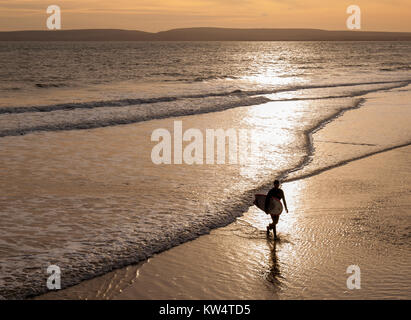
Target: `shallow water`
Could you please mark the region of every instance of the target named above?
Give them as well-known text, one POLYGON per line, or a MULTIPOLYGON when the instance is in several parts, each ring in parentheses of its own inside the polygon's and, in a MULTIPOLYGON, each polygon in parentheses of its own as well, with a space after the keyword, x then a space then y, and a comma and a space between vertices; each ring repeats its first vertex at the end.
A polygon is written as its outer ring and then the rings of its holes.
MULTIPOLYGON (((139 273, 130 282, 122 285, 116 279, 107 277, 107 283, 120 285, 103 298, 128 299, 409 299, 411 283, 408 273, 411 264, 410 245, 410 189, 409 158, 410 146, 360 160, 313 177, 284 184, 290 212, 282 214, 277 228, 280 240, 274 242, 271 236, 266 238, 265 227, 270 219, 255 207, 251 207, 245 215, 229 226, 214 231, 208 235, 158 255, 137 268, 139 273), (347 268, 353 264, 360 268, 360 289, 350 290, 347 286, 347 268), (387 196, 383 199, 378 196, 382 193, 387 196)), ((75 289, 93 300, 92 282, 75 289)), ((57 294, 61 297, 77 297, 71 290, 57 294)))
MULTIPOLYGON (((366 100, 381 91, 391 101, 403 91, 406 97, 409 93, 410 71, 405 67, 410 51, 407 43, 350 43, 346 49, 359 59, 359 64, 353 65, 341 50, 342 43, 173 44, 171 51, 153 44, 87 44, 51 44, 46 48, 37 43, 11 44, 1 46, 1 55, 5 57, 16 56, 8 68, 2 68, 0 111, 0 184, 2 192, 0 198, 0 261, 2 284, 0 295, 10 298, 45 292, 46 266, 57 263, 64 274, 62 285, 67 286, 116 268, 143 260, 155 253, 187 241, 233 221, 248 209, 255 189, 263 188, 275 178, 294 178, 349 159, 410 141, 409 131, 405 129, 384 136, 384 141, 365 140, 363 146, 325 157, 316 155, 327 152, 313 147, 311 134, 344 113, 364 105, 366 100), (260 152, 250 155, 245 165, 154 165, 150 156, 155 143, 150 140, 153 130, 164 128, 173 133, 174 120, 182 121, 183 128, 210 129, 256 130, 260 152), (69 79, 58 87, 52 85, 58 77, 52 71, 53 65, 69 79), (33 56, 39 58, 23 76, 20 65, 33 56), (185 76, 171 75, 169 59, 176 62, 185 76), (151 50, 170 54, 157 59, 146 57, 151 50), (55 60, 39 59, 53 50, 59 53, 55 60), (216 53, 210 69, 210 52, 216 53), (92 60, 98 52, 104 61, 92 60), (391 57, 393 49, 401 56, 391 57), (63 67, 57 62, 67 60, 63 67), (383 70, 387 64, 392 70, 383 70), (140 67, 130 67, 134 63, 140 67)), ((382 132, 378 129, 371 137, 382 132)))
POLYGON ((62 291, 54 292, 38 297, 38 299, 408 299, 411 293, 408 273, 411 262, 409 225, 410 219, 409 183, 411 178, 409 156, 411 150, 408 146, 361 159, 312 177, 284 184, 284 188, 290 212, 282 214, 277 228, 280 239, 274 242, 271 235, 267 238, 265 228, 270 218, 253 206, 241 217, 227 227, 217 229, 206 235, 155 256, 139 265, 123 268, 62 291), (359 266, 360 289, 350 290, 347 286, 348 277, 347 268, 353 265, 359 266), (382 193, 387 196, 383 199, 379 197, 382 193))

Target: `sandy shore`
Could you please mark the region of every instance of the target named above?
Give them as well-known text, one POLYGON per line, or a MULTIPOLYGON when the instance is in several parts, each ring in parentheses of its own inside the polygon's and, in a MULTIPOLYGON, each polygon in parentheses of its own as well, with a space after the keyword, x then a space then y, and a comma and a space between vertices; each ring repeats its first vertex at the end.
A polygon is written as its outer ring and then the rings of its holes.
MULTIPOLYGON (((406 143, 409 133, 407 125, 410 116, 409 91, 398 89, 396 94, 376 93, 367 96, 367 100, 360 108, 347 111, 339 118, 316 131, 312 137, 315 149, 312 161, 299 173, 308 177, 283 184, 290 210, 281 216, 278 228, 280 240, 276 242, 265 236, 265 227, 269 221, 269 217, 253 206, 233 223, 196 239, 156 255, 140 264, 122 268, 63 290, 42 295, 35 299, 389 299, 409 299, 411 295, 411 280, 408 275, 411 264, 410 218, 411 146, 395 147, 406 143), (359 265, 361 272, 361 289, 352 291, 347 288, 347 268, 352 265, 359 265), (317 167, 329 168, 321 173, 313 173, 317 167), (338 166, 338 159, 343 159, 342 166, 338 166)), ((237 119, 239 112, 248 112, 261 107, 249 107, 242 109, 207 115, 216 119, 237 119)), ((203 117, 187 117, 185 121, 202 121, 203 117)), ((268 111, 269 104, 260 108, 268 111)))
POLYGON ((43 295, 40 299, 222 299, 309 299, 313 298, 340 299, 357 299, 411 298, 411 280, 408 273, 411 265, 409 226, 410 219, 411 147, 404 147, 353 162, 310 178, 288 183, 283 186, 288 199, 290 214, 282 214, 278 227, 280 240, 275 242, 265 236, 264 227, 269 219, 254 206, 233 224, 155 256, 143 264, 118 270, 68 289, 43 295), (345 270, 351 265, 358 265, 361 270, 361 290, 347 290, 346 282, 348 275, 345 270))
POLYGON ((352 298, 369 299, 400 298, 409 299, 411 295, 411 280, 408 273, 411 265, 410 242, 409 234, 411 165, 410 161, 411 147, 406 147, 355 162, 308 179, 287 184, 284 188, 289 200, 290 213, 282 216, 278 226, 280 241, 276 243, 264 236, 264 225, 267 220, 263 213, 253 207, 233 224, 192 242, 176 248, 154 258, 140 268, 138 277, 133 284, 110 298, 121 299, 271 299, 352 298), (361 290, 349 291, 346 285, 347 276, 346 270, 349 265, 358 265, 361 269, 362 279, 361 290))

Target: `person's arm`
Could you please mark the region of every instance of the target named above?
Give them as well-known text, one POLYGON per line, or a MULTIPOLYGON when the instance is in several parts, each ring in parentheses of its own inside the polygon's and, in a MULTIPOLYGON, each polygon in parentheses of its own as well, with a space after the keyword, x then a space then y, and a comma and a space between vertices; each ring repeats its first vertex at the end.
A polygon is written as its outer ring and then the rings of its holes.
POLYGON ((267 213, 269 206, 270 198, 272 195, 272 190, 270 190, 267 195, 266 198, 265 202, 264 211, 267 213))
POLYGON ((283 198, 282 198, 284 205, 285 208, 287 213, 288 213, 288 209, 287 206, 284 191, 283 193, 283 198))

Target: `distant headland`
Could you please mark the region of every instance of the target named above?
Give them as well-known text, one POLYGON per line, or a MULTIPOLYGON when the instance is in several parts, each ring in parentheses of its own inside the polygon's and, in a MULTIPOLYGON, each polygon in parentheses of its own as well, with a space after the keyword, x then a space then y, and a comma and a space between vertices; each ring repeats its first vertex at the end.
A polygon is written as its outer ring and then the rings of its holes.
POLYGON ((363 31, 331 31, 316 29, 244 29, 222 28, 204 28, 189 28, 175 29, 154 33, 132 30, 110 29, 90 29, 68 30, 46 31, 14 31, 0 32, 0 41, 411 41, 411 32, 385 32, 363 31))

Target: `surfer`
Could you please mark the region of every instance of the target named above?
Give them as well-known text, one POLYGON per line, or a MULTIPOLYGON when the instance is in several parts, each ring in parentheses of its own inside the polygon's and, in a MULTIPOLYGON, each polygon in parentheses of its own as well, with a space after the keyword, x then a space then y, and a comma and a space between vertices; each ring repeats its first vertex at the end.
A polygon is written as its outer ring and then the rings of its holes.
POLYGON ((267 234, 269 234, 269 232, 272 228, 274 235, 275 240, 277 238, 276 233, 276 223, 277 225, 279 219, 279 215, 274 215, 269 212, 270 200, 273 197, 277 199, 274 201, 280 201, 282 200, 286 211, 288 214, 288 210, 283 190, 279 188, 280 184, 279 180, 275 180, 274 183, 274 188, 271 189, 268 193, 266 197, 265 204, 265 212, 270 215, 273 221, 273 223, 268 226, 267 227, 267 234))

